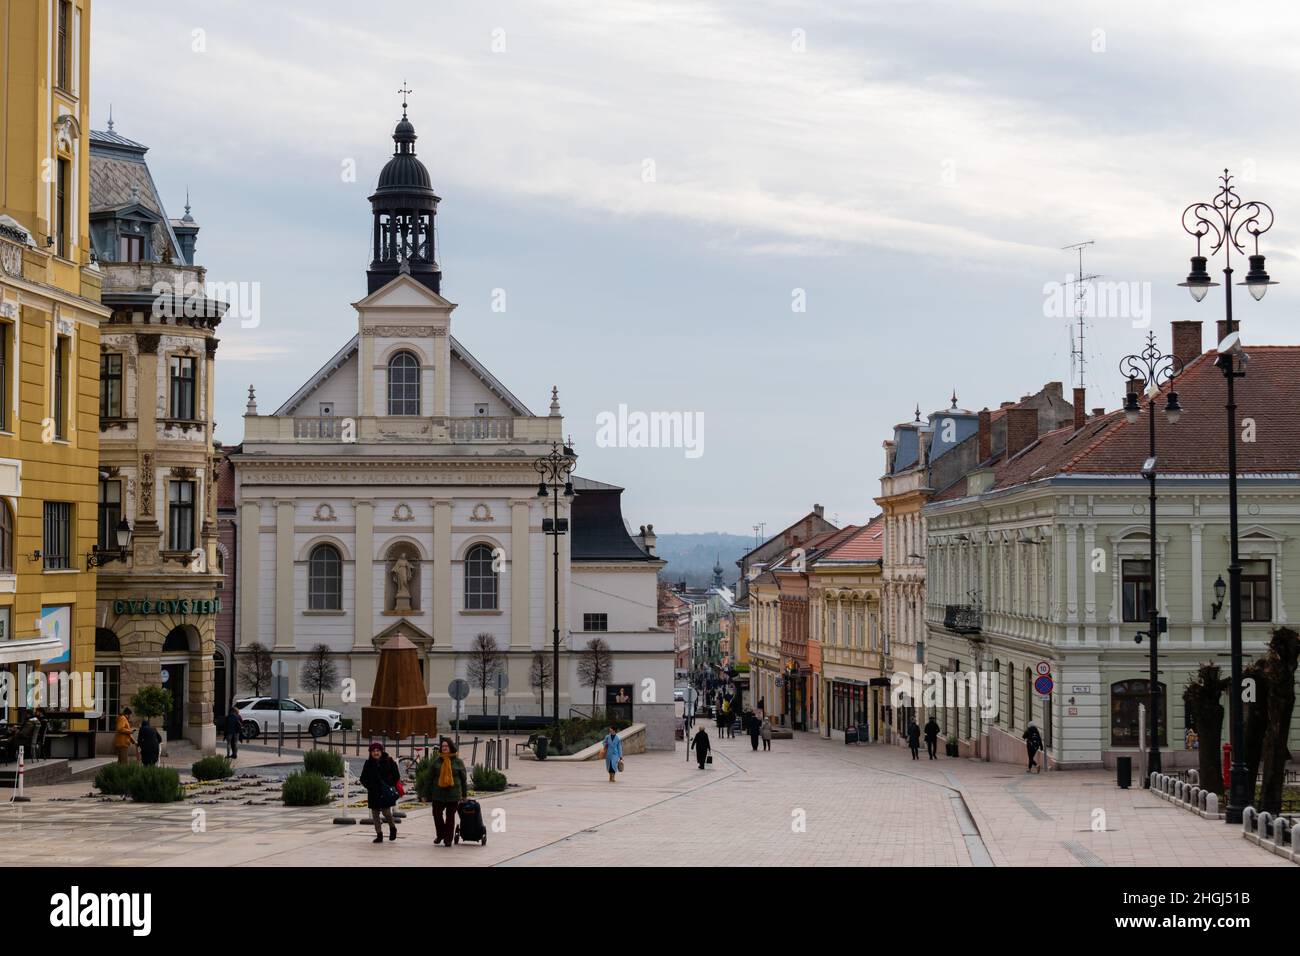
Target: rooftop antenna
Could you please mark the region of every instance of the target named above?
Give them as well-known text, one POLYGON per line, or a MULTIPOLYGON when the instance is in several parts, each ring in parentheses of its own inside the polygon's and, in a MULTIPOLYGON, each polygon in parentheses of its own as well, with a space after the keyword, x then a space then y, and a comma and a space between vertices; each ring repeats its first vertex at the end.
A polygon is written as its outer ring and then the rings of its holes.
POLYGON ((1085 283, 1101 277, 1100 274, 1084 274, 1083 255, 1084 248, 1095 244, 1091 239, 1062 247, 1063 250, 1076 250, 1078 259, 1078 271, 1075 277, 1066 284, 1074 286, 1075 319, 1077 326, 1077 340, 1073 329, 1071 333, 1071 376, 1076 386, 1081 388, 1085 386, 1085 366, 1086 362, 1084 344, 1088 289, 1085 283))
POLYGON ((765 529, 765 522, 760 522, 753 525, 752 527, 755 534, 755 547, 757 548, 761 543, 761 535, 765 529))

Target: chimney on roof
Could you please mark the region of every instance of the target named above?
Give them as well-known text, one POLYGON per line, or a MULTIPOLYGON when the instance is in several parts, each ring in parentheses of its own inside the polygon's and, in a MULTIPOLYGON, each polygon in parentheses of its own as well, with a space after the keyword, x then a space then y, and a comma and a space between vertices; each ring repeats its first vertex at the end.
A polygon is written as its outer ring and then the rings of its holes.
POLYGON ((1045 395, 1057 397, 1063 400, 1063 383, 1058 381, 1053 381, 1045 384, 1043 391, 1045 395))
POLYGON ((989 410, 985 408, 979 412, 977 417, 978 425, 978 461, 982 463, 990 458, 992 453, 991 449, 992 443, 991 415, 989 410))
POLYGON ((999 408, 1004 409, 1012 406, 1016 404, 1014 401, 1005 401, 1000 404, 999 408))
POLYGON ((1105 407, 1097 407, 1092 410, 1092 417, 1101 417, 1105 415, 1105 407))
MULTIPOLYGON (((1217 333, 1216 346, 1226 338, 1229 333, 1227 326, 1227 320, 1218 320, 1216 324, 1217 333)), ((1231 331, 1239 331, 1239 320, 1233 320, 1231 331)))
POLYGON ((1140 396, 1145 393, 1146 384, 1145 379, 1139 377, 1128 379, 1126 383, 1126 394, 1136 393, 1140 396))
POLYGON ((824 518, 824 507, 819 504, 814 504, 813 509, 814 514, 818 518, 824 518))
POLYGON ((1085 387, 1075 387, 1073 390, 1073 426, 1076 431, 1084 427, 1086 420, 1086 408, 1085 387))
POLYGON ((1010 458, 1033 443, 1038 438, 1038 413, 1036 409, 1013 407, 1006 410, 1006 456, 1010 458))
POLYGON ((1202 354, 1202 321, 1184 320, 1171 322, 1172 330, 1172 354, 1185 366, 1189 364, 1202 354))

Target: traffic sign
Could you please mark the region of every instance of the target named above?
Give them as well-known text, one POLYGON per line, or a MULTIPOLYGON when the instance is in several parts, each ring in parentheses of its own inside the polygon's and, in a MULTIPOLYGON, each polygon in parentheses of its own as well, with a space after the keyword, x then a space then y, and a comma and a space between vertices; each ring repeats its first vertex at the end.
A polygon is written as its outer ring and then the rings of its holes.
POLYGON ((470 691, 470 687, 467 681, 463 679, 457 678, 451 681, 448 686, 448 693, 451 698, 456 701, 464 701, 469 695, 470 691))
POLYGON ((494 688, 496 696, 503 696, 507 691, 509 684, 508 676, 505 671, 497 671, 494 676, 493 681, 494 688))
POLYGON ((1045 676, 1050 675, 1051 667, 1050 663, 1046 661, 1039 661, 1036 666, 1036 673, 1041 676, 1045 676))
POLYGON ((1034 687, 1037 693, 1041 696, 1046 697, 1051 695, 1054 685, 1052 678, 1046 675, 1041 675, 1034 682, 1034 687))

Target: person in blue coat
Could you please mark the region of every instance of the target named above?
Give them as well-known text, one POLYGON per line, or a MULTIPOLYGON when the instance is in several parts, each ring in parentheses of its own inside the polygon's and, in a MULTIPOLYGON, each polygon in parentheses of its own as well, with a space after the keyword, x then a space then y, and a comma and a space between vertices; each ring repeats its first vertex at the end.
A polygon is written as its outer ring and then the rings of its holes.
POLYGON ((619 769, 622 759, 622 747, 616 729, 611 726, 608 734, 603 742, 603 754, 610 782, 616 782, 615 776, 619 769))

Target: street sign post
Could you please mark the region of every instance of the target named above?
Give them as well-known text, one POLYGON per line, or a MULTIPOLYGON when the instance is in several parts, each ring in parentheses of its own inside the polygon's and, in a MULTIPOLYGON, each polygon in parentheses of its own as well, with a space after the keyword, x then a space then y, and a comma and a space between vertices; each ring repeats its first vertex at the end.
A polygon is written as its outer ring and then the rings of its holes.
POLYGON ((277 756, 282 755, 283 737, 283 715, 282 702, 288 695, 288 663, 282 659, 273 661, 272 668, 273 685, 272 694, 276 700, 278 723, 277 756))
POLYGON ((496 769, 502 770, 502 700, 508 690, 509 682, 507 673, 503 670, 498 670, 493 679, 494 689, 497 699, 498 718, 496 756, 496 769))
POLYGON ((455 745, 458 752, 459 749, 459 734, 462 703, 468 696, 470 692, 470 687, 467 681, 458 677, 448 684, 448 695, 454 700, 456 713, 455 722, 455 745))

